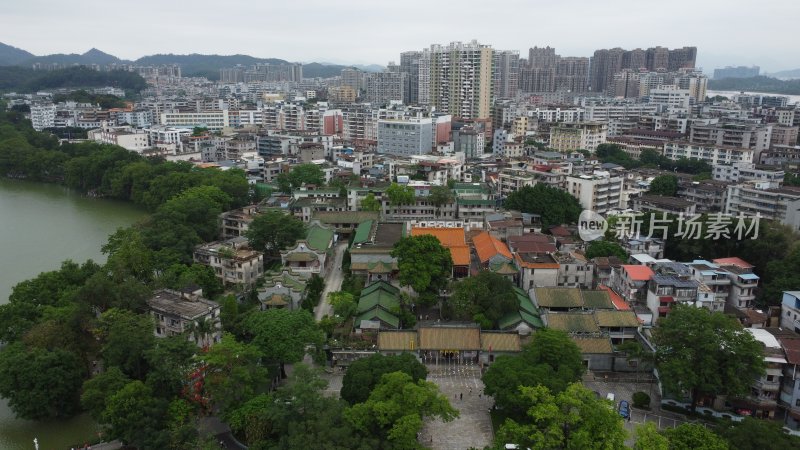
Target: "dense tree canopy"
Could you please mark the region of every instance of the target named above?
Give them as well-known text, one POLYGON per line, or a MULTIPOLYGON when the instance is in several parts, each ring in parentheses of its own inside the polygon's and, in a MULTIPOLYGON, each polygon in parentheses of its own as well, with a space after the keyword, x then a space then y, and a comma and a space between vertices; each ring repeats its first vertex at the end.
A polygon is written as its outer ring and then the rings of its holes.
POLYGON ((112 309, 102 314, 98 327, 102 345, 101 352, 105 365, 109 367, 114 366, 118 367, 128 376, 135 379, 144 379, 149 367, 144 354, 155 345, 154 324, 152 317, 145 315, 140 315, 127 310, 117 309, 112 309))
MULTIPOLYGON (((210 348, 207 352, 196 357, 201 364, 202 384, 203 391, 201 395, 205 398, 225 416, 238 408, 259 393, 265 391, 268 387, 268 372, 261 364, 262 353, 256 345, 238 342, 232 335, 225 333, 221 341, 210 348)), ((204 407, 206 402, 201 399, 197 399, 204 407)))
POLYGON ((727 442, 715 433, 704 426, 699 424, 694 424, 684 423, 677 427, 665 430, 664 435, 668 438, 670 450, 729 450, 727 442))
POLYGON ((375 197, 374 193, 370 192, 360 203, 359 210, 364 211, 370 211, 375 212, 380 211, 381 205, 379 201, 375 197))
POLYGON ((449 250, 443 247, 437 238, 431 235, 402 237, 394 246, 392 256, 398 258, 399 280, 402 285, 411 286, 418 294, 429 290, 438 294, 438 290, 446 287, 448 280, 452 273, 452 258, 449 250))
POLYGON ((657 348, 656 363, 666 392, 677 396, 686 395, 690 398, 692 412, 703 395, 725 395, 736 396, 748 393, 753 379, 763 373, 764 367, 762 345, 749 333, 745 331, 734 317, 700 308, 678 304, 673 307, 667 317, 659 319, 653 331, 654 342, 657 348))
POLYGON ((484 269, 476 276, 466 278, 454 284, 453 293, 447 302, 448 307, 456 320, 471 320, 482 324, 483 328, 496 329, 498 320, 509 313, 519 310, 519 303, 512 282, 504 276, 484 269))
POLYGON ((623 248, 617 243, 605 240, 596 240, 590 242, 586 251, 586 257, 590 259, 598 257, 607 257, 614 256, 625 262, 627 259, 627 254, 624 248, 623 248))
POLYGON ((276 255, 285 248, 295 244, 297 240, 302 239, 305 235, 305 226, 300 220, 292 216, 279 211, 268 211, 255 217, 249 226, 247 236, 253 248, 271 255, 276 255))
POLYGON ((678 185, 678 180, 676 176, 672 175, 661 175, 654 178, 651 182, 649 187, 648 194, 666 196, 673 197, 677 195, 678 185))
POLYGON ((429 194, 427 198, 436 208, 438 216, 441 207, 450 203, 454 201, 454 195, 452 191, 446 186, 435 186, 430 189, 429 194))
POLYGON ((60 349, 49 350, 37 348, 26 348, 21 342, 5 347, 0 353, 0 395, 8 400, 9 405, 17 417, 33 420, 53 418, 70 417, 80 411, 80 392, 82 383, 86 373, 86 366, 76 354, 60 349))
POLYGON ((415 193, 413 188, 395 183, 392 183, 385 191, 384 193, 387 197, 391 205, 395 206, 412 204, 415 200, 415 193))
POLYGON ((374 388, 365 402, 355 404, 345 412, 345 417, 359 433, 368 436, 377 436, 389 444, 389 448, 416 449, 420 447, 417 438, 425 418, 438 418, 448 423, 460 415, 450 404, 447 398, 439 392, 438 388, 434 383, 422 380, 414 382, 411 376, 403 372, 393 372, 383 375, 378 385, 374 388))
POLYGON ((785 433, 780 424, 774 421, 757 419, 751 417, 747 417, 740 422, 735 422, 725 423, 719 431, 721 435, 728 443, 730 447, 739 450, 761 450, 765 449, 776 450, 790 450, 800 448, 800 437, 785 433))
POLYGON ((595 449, 599 450, 624 448, 626 433, 621 416, 613 409, 607 400, 597 398, 593 392, 578 383, 572 383, 563 391, 555 395, 545 386, 520 386, 520 395, 525 403, 530 405, 525 418, 518 421, 507 419, 497 432, 497 443, 514 443, 520 448, 541 449, 595 449))
POLYGON ((571 383, 579 381, 584 372, 581 354, 577 346, 566 333, 556 330, 545 328, 537 331, 519 355, 499 356, 483 375, 486 393, 493 396, 496 404, 511 418, 521 419, 529 406, 519 394, 519 386, 546 386, 554 395, 562 392, 571 383))
POLYGON ((367 400, 370 393, 379 382, 384 374, 401 371, 409 375, 413 382, 426 379, 427 369, 412 354, 408 353, 387 356, 377 353, 368 357, 357 360, 349 366, 342 381, 341 398, 351 404, 360 403, 367 400))
POLYGON ((576 223, 581 212, 582 208, 577 199, 565 191, 542 184, 537 184, 533 186, 525 186, 510 194, 503 203, 504 208, 529 213, 540 214, 543 226, 547 226, 576 223))
POLYGON ((117 87, 128 91, 139 92, 147 87, 147 83, 138 73, 125 70, 97 71, 91 68, 82 66, 48 71, 12 66, 0 66, 0 90, 10 90, 20 92, 34 92, 45 89, 68 87, 104 87, 108 86, 117 87))
POLYGON ((322 346, 324 335, 317 325, 311 313, 305 310, 291 310, 283 308, 274 308, 263 311, 257 311, 250 314, 243 325, 246 334, 252 344, 258 348, 265 361, 281 364, 300 362, 305 354, 307 346, 313 346, 319 352, 322 346))

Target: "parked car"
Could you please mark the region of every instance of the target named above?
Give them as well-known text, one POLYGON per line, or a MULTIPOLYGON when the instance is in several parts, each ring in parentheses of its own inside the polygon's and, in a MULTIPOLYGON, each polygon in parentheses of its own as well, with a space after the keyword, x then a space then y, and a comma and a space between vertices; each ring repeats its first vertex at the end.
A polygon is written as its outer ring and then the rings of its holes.
POLYGON ((621 416, 625 419, 630 419, 630 411, 628 402, 624 400, 621 400, 619 404, 618 411, 621 416))

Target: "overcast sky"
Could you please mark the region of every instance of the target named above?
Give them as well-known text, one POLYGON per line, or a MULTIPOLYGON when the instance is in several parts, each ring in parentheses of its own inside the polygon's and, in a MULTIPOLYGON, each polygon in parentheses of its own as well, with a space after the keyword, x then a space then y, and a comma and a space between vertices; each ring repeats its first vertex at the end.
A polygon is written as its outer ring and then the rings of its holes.
POLYGON ((400 51, 420 49, 432 44, 476 39, 497 49, 519 50, 524 56, 530 46, 553 46, 561 56, 590 56, 595 49, 619 46, 627 49, 660 45, 672 48, 693 45, 698 46, 698 65, 708 72, 724 65, 759 65, 766 71, 800 68, 800 47, 795 30, 800 16, 800 0, 673 0, 661 3, 650 0, 485 0, 481 1, 391 0, 81 0, 74 2, 50 0, 0 0, 0 41, 40 55, 54 53, 82 53, 93 47, 127 60, 155 53, 245 54, 306 62, 317 61, 358 64, 382 64, 399 60, 400 51))

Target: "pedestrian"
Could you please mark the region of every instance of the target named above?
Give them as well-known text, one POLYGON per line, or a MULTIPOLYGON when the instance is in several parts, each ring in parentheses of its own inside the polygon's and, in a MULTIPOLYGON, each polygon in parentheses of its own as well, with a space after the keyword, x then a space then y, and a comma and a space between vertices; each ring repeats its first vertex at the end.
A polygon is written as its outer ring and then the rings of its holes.
POLYGON ((460 393, 460 400, 463 400, 463 393, 460 393))
POLYGON ((469 392, 470 397, 472 393, 472 389, 470 387, 469 392))

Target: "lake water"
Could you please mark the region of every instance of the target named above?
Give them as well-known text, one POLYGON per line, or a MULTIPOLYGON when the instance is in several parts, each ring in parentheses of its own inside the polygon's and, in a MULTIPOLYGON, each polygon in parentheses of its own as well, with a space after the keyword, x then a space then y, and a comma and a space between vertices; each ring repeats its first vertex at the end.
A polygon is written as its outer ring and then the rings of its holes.
MULTIPOLYGON (((88 259, 104 262, 105 258, 100 249, 110 234, 120 227, 126 227, 145 217, 146 212, 127 203, 85 197, 60 186, 0 178, 0 303, 6 303, 13 286, 42 272, 59 268, 61 261, 68 259, 81 263, 88 259)), ((0 450, 33 450, 33 437, 38 439, 41 450, 62 450, 81 443, 96 435, 97 427, 86 413, 70 420, 51 423, 16 420, 4 400, 0 400, 0 450)))

